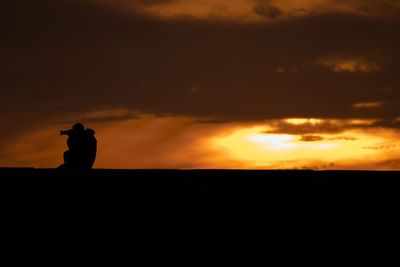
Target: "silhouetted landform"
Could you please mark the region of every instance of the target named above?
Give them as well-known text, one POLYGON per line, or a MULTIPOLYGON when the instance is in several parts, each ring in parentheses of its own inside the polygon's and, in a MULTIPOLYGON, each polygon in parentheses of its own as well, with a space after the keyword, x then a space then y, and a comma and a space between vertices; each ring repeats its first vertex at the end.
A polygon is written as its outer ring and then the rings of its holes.
POLYGON ((26 263, 47 263, 53 266, 131 266, 137 263, 158 266, 182 264, 189 266, 206 266, 218 264, 238 264, 242 266, 256 266, 293 264, 341 264, 375 264, 381 266, 393 261, 398 262, 398 249, 400 245, 400 172, 314 171, 288 171, 170 170, 100 170, 78 171, 22 169, 0 169, 3 202, 2 221, 7 223, 3 228, 9 256, 16 266, 26 263))

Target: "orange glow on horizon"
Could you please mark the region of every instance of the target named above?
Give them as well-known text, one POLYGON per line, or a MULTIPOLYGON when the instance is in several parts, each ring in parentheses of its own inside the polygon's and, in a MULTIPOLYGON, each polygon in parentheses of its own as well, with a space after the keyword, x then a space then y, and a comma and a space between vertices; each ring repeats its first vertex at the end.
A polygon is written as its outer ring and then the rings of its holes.
POLYGON ((343 168, 345 169, 359 161, 371 161, 371 159, 378 161, 387 157, 388 153, 399 153, 399 148, 396 143, 399 135, 386 129, 376 129, 370 132, 363 130, 349 130, 339 134, 335 133, 319 135, 320 140, 312 141, 301 141, 301 135, 287 134, 275 134, 261 133, 266 130, 262 127, 254 127, 237 131, 229 135, 221 138, 214 139, 212 145, 220 148, 233 157, 246 162, 253 168, 319 168, 314 164, 321 165, 327 164, 333 168, 343 168))
MULTIPOLYGON (((96 122, 86 125, 96 130, 99 147, 95 168, 181 168, 185 169, 206 168, 250 169, 394 169, 400 169, 396 159, 400 157, 400 147, 397 143, 400 136, 400 131, 382 128, 357 128, 370 125, 374 120, 355 119, 351 120, 304 118, 292 118, 268 121, 253 124, 227 123, 214 124, 200 123, 189 117, 158 117, 150 116, 113 122, 96 122), (347 126, 343 131, 318 132, 326 123, 340 127, 347 126), (297 131, 302 128, 306 133, 296 132, 292 133, 277 129, 277 123, 285 123, 297 131), (317 132, 311 132, 314 126, 317 132)), ((0 165, 11 166, 55 167, 61 164, 62 154, 66 147, 65 138, 58 136, 58 129, 69 127, 65 125, 58 126, 35 132, 23 137, 24 142, 17 140, 4 149, 0 165)), ((118 116, 126 112, 112 112, 106 115, 118 116)))

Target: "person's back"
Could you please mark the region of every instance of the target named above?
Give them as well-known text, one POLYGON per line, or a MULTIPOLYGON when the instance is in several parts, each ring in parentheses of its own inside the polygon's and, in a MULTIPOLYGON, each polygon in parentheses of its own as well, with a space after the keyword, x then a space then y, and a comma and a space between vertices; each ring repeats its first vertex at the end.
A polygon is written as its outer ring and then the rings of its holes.
POLYGON ((88 168, 92 168, 94 164, 96 158, 97 150, 97 141, 95 137, 95 131, 92 129, 87 128, 85 132, 84 143, 84 149, 85 167, 88 168))

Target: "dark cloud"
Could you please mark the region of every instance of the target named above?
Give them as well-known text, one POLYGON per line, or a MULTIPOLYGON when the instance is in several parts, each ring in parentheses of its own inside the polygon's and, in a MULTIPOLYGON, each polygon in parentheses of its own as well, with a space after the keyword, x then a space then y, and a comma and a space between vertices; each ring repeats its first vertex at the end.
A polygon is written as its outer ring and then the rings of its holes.
POLYGON ((309 142, 321 141, 325 139, 321 136, 315 135, 305 135, 301 136, 301 137, 300 141, 309 142))
POLYGON ((277 7, 269 4, 260 4, 254 7, 254 12, 259 15, 267 18, 271 18, 272 19, 281 17, 283 14, 281 10, 277 7))
POLYGON ((338 137, 329 138, 329 140, 338 140, 353 141, 358 139, 354 137, 342 136, 336 136, 338 137))
POLYGON ((400 122, 397 118, 393 118, 389 117, 376 121, 373 125, 374 127, 378 127, 389 128, 400 129, 400 122))
POLYGON ((397 144, 379 144, 381 145, 371 146, 363 147, 363 149, 374 150, 385 150, 392 149, 398 146, 397 144))
MULTIPOLYGON (((183 115, 222 121, 260 120, 290 117, 346 118, 394 118, 400 115, 400 82, 397 74, 400 64, 400 20, 383 20, 377 18, 338 14, 328 14, 302 17, 272 24, 246 24, 185 20, 158 21, 98 5, 88 1, 15 0, 2 3, 0 22, 0 31, 2 38, 0 45, 0 71, 1 119, 6 129, 14 133, 58 121, 67 121, 72 113, 85 113, 103 109, 120 108, 161 115, 166 114, 183 115), (366 73, 338 73, 315 63, 319 58, 367 58, 379 66, 379 70, 366 73), (384 101, 386 106, 378 110, 356 110, 351 107, 355 102, 384 101), (278 75, 276 70, 281 66, 293 66, 297 71, 278 75), (198 88, 194 94, 192 88, 198 88)), ((336 129, 334 125, 325 125, 324 131, 336 129)))
POLYGON ((352 0, 350 1, 345 1, 347 2, 349 6, 351 6, 357 10, 368 14, 378 14, 387 18, 397 18, 400 13, 400 5, 398 0, 352 0))

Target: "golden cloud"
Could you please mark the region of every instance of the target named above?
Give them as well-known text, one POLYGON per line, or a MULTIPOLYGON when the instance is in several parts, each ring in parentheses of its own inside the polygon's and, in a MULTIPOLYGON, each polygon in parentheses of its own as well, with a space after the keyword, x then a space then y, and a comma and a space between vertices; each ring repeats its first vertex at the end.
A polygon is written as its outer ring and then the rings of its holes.
POLYGON ((333 71, 336 72, 352 72, 357 73, 355 72, 366 73, 371 72, 379 70, 379 65, 366 59, 360 58, 349 58, 345 59, 335 58, 327 58, 325 59, 320 59, 315 62, 318 64, 327 67, 333 71))
POLYGON ((383 106, 385 104, 382 102, 374 101, 376 102, 363 102, 352 104, 353 108, 360 109, 370 109, 379 108, 383 106))
POLYGON ((346 13, 355 14, 363 16, 376 16, 387 15, 400 7, 399 4, 394 1, 383 0, 379 1, 369 0, 351 0, 347 1, 335 0, 217 0, 163 0, 153 1, 131 0, 118 1, 104 0, 91 0, 97 2, 103 2, 123 7, 124 9, 129 8, 136 12, 164 19, 185 18, 227 20, 241 22, 257 22, 274 21, 277 19, 286 19, 308 15, 322 14, 327 13, 346 13))

